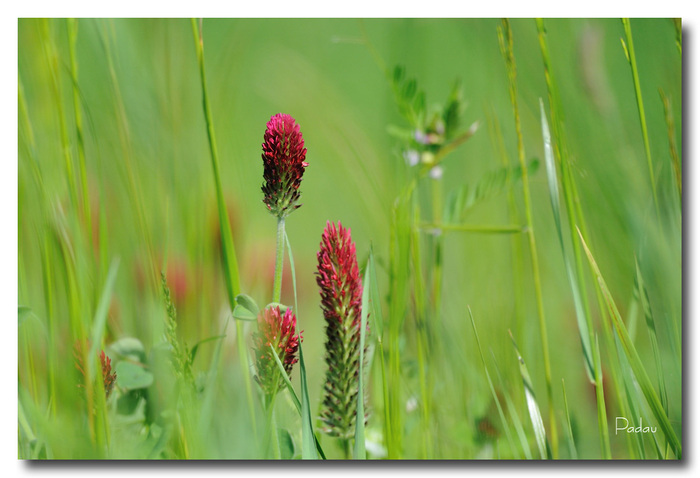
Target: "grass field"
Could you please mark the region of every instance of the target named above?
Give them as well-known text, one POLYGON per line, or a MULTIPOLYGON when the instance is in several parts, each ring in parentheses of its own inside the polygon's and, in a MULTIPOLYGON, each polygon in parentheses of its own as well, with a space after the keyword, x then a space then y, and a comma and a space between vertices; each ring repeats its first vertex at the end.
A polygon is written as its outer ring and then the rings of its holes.
POLYGON ((514 19, 203 19, 20 19, 18 26, 18 446, 20 459, 256 459, 260 458, 485 459, 675 459, 682 458, 682 51, 680 19, 514 19), (360 400, 351 400, 352 437, 329 436, 320 421, 327 370, 326 329, 316 277, 319 245, 328 221, 350 228, 363 285, 363 371, 353 371, 360 400), (298 122, 307 151, 299 208, 279 224, 263 203, 262 140, 268 120, 277 113, 289 114, 298 122), (257 311, 273 301, 294 308, 304 358, 292 368, 291 383, 269 398, 256 382, 254 339, 257 311), (354 420, 356 406, 363 406, 367 421, 354 420))

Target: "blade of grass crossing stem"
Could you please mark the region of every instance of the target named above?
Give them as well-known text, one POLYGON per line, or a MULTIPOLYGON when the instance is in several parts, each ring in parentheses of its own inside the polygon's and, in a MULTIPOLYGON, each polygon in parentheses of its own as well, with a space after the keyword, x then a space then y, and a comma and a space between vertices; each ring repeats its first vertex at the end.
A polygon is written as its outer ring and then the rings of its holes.
POLYGON ((469 315, 476 339, 479 352, 492 396, 497 407, 502 424, 509 444, 511 449, 511 453, 515 454, 515 448, 511 433, 499 400, 497 395, 485 361, 473 315, 470 307, 468 307, 469 315))
MULTIPOLYGON (((299 341, 299 361, 301 392, 302 394, 300 406, 300 411, 302 422, 302 459, 317 459, 320 457, 325 460, 326 457, 314 432, 310 409, 310 405, 307 380, 302 348, 302 341, 299 341)), ((294 301, 294 310, 298 313, 297 288, 294 261, 291 245, 285 229, 284 234, 284 238, 287 248, 289 260, 293 287, 294 301)), ((297 395, 293 394, 294 398, 297 395)))
POLYGON ((594 258, 579 231, 580 238, 583 244, 584 249, 594 271, 599 286, 612 317, 614 326, 621 343, 624 353, 628 360, 637 381, 648 404, 660 427, 671 447, 674 454, 680 460, 682 456, 682 447, 659 398, 649 378, 633 343, 629 336, 616 305, 594 258))
POLYGON ((552 459, 551 451, 547 439, 544 425, 534 392, 534 389, 524 360, 520 352, 513 336, 509 329, 509 334, 516 352, 525 391, 528 410, 533 427, 541 459, 552 459))
MULTIPOLYGON (((224 273, 226 281, 229 304, 232 311, 236 307, 235 298, 240 292, 239 272, 235 249, 226 206, 224 199, 220 176, 219 161, 212 115, 210 110, 205 70, 202 33, 194 17, 191 21, 193 30, 201 82, 202 92, 202 102, 206 124, 215 185, 224 263, 224 273)), ((257 430, 251 380, 249 370, 247 351, 244 334, 244 323, 236 321, 236 335, 243 380, 244 380, 249 411, 254 433, 257 437, 257 430)))
POLYGON ((359 362, 358 387, 355 425, 355 440, 353 454, 353 459, 366 459, 365 438, 365 423, 364 400, 364 362, 365 358, 364 353, 367 323, 369 311, 371 277, 368 259, 364 274, 363 283, 362 306, 361 312, 359 362))
POLYGON ((302 410, 301 403, 285 370, 283 365, 273 347, 270 343, 269 346, 273 353, 272 355, 277 365, 280 372, 282 378, 290 393, 293 402, 296 408, 301 416, 302 410))
POLYGON ((560 208, 560 200, 556 168, 550 133, 542 99, 540 99, 540 106, 541 122, 544 146, 544 153, 550 200, 560 246, 570 286, 573 294, 575 309, 581 344, 583 349, 585 368, 590 381, 594 381, 593 359, 591 351, 590 334, 592 327, 583 309, 583 303, 573 268, 566 253, 563 237, 560 208))
POLYGON ((562 379, 562 391, 564 403, 565 410, 565 414, 567 430, 567 440, 569 448, 570 459, 577 460, 578 456, 573 435, 573 431, 572 429, 569 409, 564 379, 562 379))

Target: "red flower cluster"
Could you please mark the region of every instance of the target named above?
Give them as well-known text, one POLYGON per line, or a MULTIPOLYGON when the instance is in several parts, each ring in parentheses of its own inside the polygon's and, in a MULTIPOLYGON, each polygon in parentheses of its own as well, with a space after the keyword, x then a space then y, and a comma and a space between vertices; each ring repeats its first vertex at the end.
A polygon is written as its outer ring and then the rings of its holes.
POLYGON ((99 357, 102 368, 103 381, 106 398, 108 398, 114 386, 117 376, 116 372, 112 372, 111 363, 111 359, 102 350, 99 357))
POLYGON ((264 165, 263 175, 265 182, 262 187, 264 195, 263 201, 271 212, 278 218, 283 218, 301 205, 296 203, 300 196, 299 188, 305 168, 308 164, 305 160, 307 152, 299 126, 290 115, 280 113, 271 117, 267 125, 262 146, 263 152, 262 157, 264 165))
POLYGON ((296 331, 296 318, 290 307, 282 314, 279 306, 265 308, 258 316, 258 330, 253 336, 254 345, 256 353, 256 366, 257 374, 255 378, 267 396, 272 395, 285 385, 278 373, 278 367, 270 349, 271 344, 283 365, 286 372, 290 377, 293 366, 298 360, 299 341, 303 339, 296 331))
POLYGON ((325 425, 324 432, 334 436, 348 438, 354 433, 359 373, 359 360, 361 312, 363 287, 360 278, 356 255, 355 245, 352 241, 349 229, 344 228, 339 221, 338 227, 329 222, 325 228, 317 257, 318 261, 317 283, 320 288, 321 304, 327 327, 326 358, 328 370, 324 387, 325 395, 321 418, 325 425))

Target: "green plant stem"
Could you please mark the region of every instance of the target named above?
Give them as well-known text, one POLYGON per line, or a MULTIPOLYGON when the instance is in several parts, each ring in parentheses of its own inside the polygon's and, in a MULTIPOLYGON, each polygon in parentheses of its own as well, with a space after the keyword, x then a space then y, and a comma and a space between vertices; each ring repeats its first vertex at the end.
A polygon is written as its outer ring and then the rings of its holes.
POLYGON ((513 49, 512 35, 508 20, 504 19, 502 23, 503 29, 499 31, 502 51, 505 59, 510 85, 510 98, 514 114, 517 142, 518 156, 522 173, 523 195, 527 228, 527 238, 532 261, 532 269, 539 323, 549 412, 550 435, 552 446, 552 453, 554 458, 558 458, 558 445, 556 419, 554 411, 550 358, 541 283, 538 257, 533 225, 531 198, 529 187, 528 175, 517 97, 516 67, 513 49))
POLYGON ((627 45, 623 43, 631 69, 636 97, 640 123, 649 172, 650 181, 652 190, 657 218, 660 219, 660 215, 658 197, 656 187, 656 183, 649 141, 648 131, 641 89, 631 28, 629 18, 623 18, 622 21, 626 37, 627 45))
POLYGON ((415 313, 416 327, 417 331, 416 344, 418 361, 421 417, 422 437, 422 459, 427 459, 431 457, 432 435, 429 410, 431 402, 427 384, 426 370, 431 370, 428 354, 428 335, 426 293, 422 265, 422 260, 420 252, 420 238, 419 229, 415 225, 419 220, 419 209, 417 203, 417 199, 414 194, 413 201, 413 222, 411 242, 412 260, 413 264, 415 313))
MULTIPOLYGON (((229 304, 232 311, 235 306, 235 298, 240 292, 240 287, 238 275, 238 267, 228 215, 224 199, 220 176, 219 162, 213 122, 208 95, 204 60, 203 39, 195 18, 191 20, 192 25, 198 62, 202 89, 202 103, 205 117, 215 183, 223 254, 225 263, 224 272, 226 281, 229 304)), ((249 369, 247 349, 245 342, 243 322, 236 320, 236 336, 242 375, 245 385, 248 407, 254 433, 257 437, 257 430, 255 416, 255 409, 249 369)))
POLYGON ((272 302, 279 303, 281 302, 281 294, 282 280, 284 265, 285 228, 285 217, 279 217, 277 223, 276 250, 276 254, 274 278, 273 289, 272 302))
POLYGON ((88 238, 92 241, 92 220, 90 202, 88 191, 84 139, 82 120, 82 115, 80 106, 78 84, 78 71, 76 49, 78 24, 76 19, 68 18, 67 23, 69 42, 70 68, 72 83, 72 91, 77 143, 79 172, 82 200, 82 212, 88 238))
POLYGON ((275 410, 276 392, 269 399, 269 403, 266 403, 267 411, 267 419, 268 425, 267 429, 269 445, 266 447, 266 451, 272 448, 272 459, 280 459, 281 457, 279 438, 277 431, 277 427, 275 410))
POLYGON ((343 449, 344 457, 345 460, 349 460, 352 456, 352 454, 351 439, 347 438, 343 438, 342 441, 342 445, 343 449))

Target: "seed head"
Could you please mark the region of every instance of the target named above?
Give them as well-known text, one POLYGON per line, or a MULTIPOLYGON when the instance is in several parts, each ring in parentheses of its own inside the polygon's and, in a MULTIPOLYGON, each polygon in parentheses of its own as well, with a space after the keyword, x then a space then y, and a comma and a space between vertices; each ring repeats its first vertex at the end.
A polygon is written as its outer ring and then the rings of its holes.
POLYGON ((344 228, 340 222, 336 225, 329 222, 325 228, 317 257, 318 261, 317 283, 320 288, 321 305, 326 323, 326 360, 328 367, 324 388, 325 396, 321 413, 321 419, 325 425, 323 431, 330 435, 345 438, 352 437, 354 428, 359 379, 359 359, 362 294, 363 290, 357 263, 355 245, 352 241, 349 229, 344 228))
POLYGON ((271 117, 267 125, 262 146, 263 151, 262 156, 264 167, 263 175, 265 182, 262 187, 264 195, 263 201, 272 214, 279 218, 284 218, 302 204, 296 204, 300 196, 299 188, 305 167, 309 165, 305 160, 307 152, 299 126, 291 115, 279 113, 271 117))
POLYGON ((280 376, 278 367, 270 349, 271 345, 284 367, 285 371, 290 378, 293 366, 298 360, 297 356, 299 343, 302 339, 301 335, 296 333, 296 318, 289 307, 283 314, 278 306, 268 306, 258 316, 258 331, 254 333, 253 337, 256 359, 256 368, 257 374, 255 378, 268 398, 284 386, 284 382, 280 376))
POLYGON ((114 386, 117 376, 116 372, 112 372, 111 363, 111 359, 106 355, 104 351, 102 351, 99 357, 102 369, 103 382, 106 398, 108 398, 114 386))

